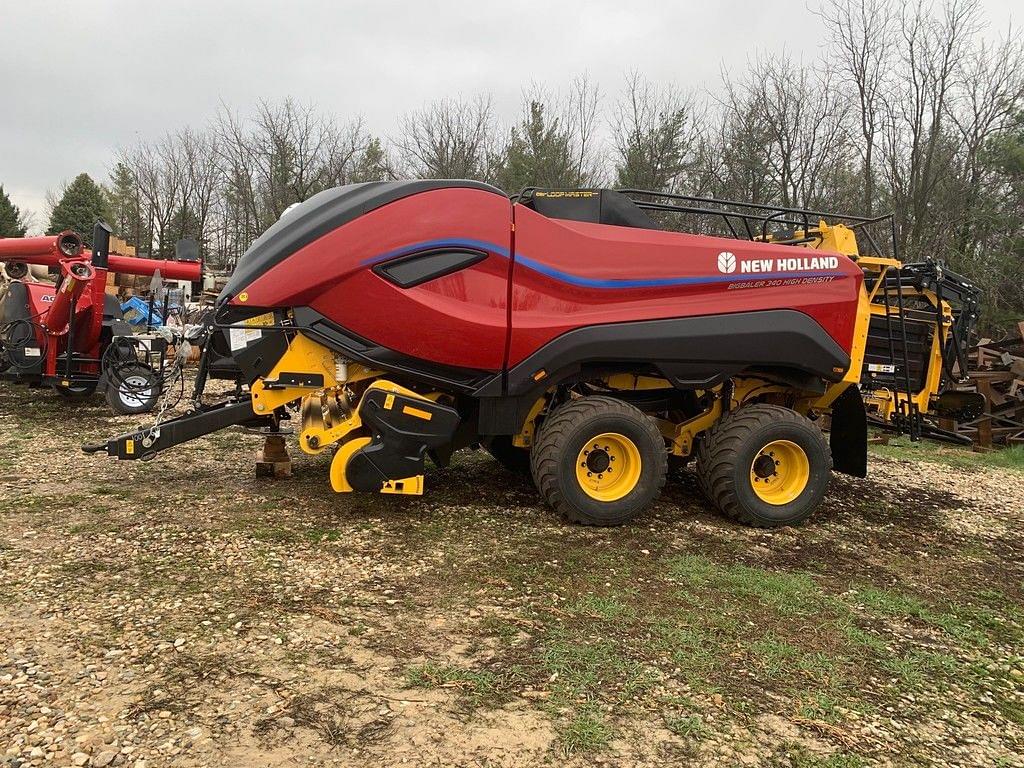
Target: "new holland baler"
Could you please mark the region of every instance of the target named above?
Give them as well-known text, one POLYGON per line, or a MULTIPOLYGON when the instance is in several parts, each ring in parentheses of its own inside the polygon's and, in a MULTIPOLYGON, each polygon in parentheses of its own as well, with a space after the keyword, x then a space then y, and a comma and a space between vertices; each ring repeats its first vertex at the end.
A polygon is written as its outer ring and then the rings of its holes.
POLYGON ((299 446, 308 454, 330 453, 330 483, 339 492, 422 493, 425 457, 442 466, 460 448, 481 444, 510 469, 529 470, 543 499, 571 521, 601 525, 625 523, 650 504, 666 482, 668 462, 695 459, 699 483, 714 505, 738 521, 766 527, 806 518, 822 500, 832 469, 863 477, 866 471, 867 417, 860 387, 892 406, 878 418, 893 424, 920 423, 919 404, 938 394, 942 379, 925 375, 921 391, 910 378, 909 354, 926 374, 947 363, 955 318, 940 297, 926 323, 934 346, 910 345, 906 327, 910 304, 937 294, 906 280, 898 259, 860 255, 855 232, 879 221, 636 191, 528 189, 513 199, 491 186, 469 181, 404 181, 358 184, 325 191, 292 208, 251 246, 217 301, 216 318, 251 392, 187 414, 83 449, 125 459, 147 459, 174 445, 234 424, 276 430, 284 419, 298 418, 299 446), (724 222, 725 237, 668 230, 673 217, 724 222))

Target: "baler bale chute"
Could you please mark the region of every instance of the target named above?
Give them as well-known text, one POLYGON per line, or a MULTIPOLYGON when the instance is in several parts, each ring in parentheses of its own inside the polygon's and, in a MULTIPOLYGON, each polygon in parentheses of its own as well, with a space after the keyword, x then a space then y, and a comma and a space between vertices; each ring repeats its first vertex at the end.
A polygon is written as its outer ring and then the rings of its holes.
POLYGON ((201 403, 207 365, 201 360, 191 412, 83 449, 127 460, 148 459, 173 446, 235 424, 283 435, 282 422, 296 418, 299 445, 306 454, 330 456, 330 483, 337 492, 423 493, 425 457, 444 467, 455 450, 481 445, 512 471, 529 471, 543 499, 570 521, 613 526, 629 521, 655 501, 666 481, 668 460, 695 463, 699 485, 714 505, 736 521, 763 527, 804 521, 823 500, 831 470, 865 476, 869 409, 881 425, 920 436, 943 386, 955 384, 950 361, 965 332, 942 293, 943 275, 902 264, 895 252, 883 256, 868 230, 892 221, 632 190, 526 190, 512 198, 485 183, 440 180, 356 184, 322 192, 290 210, 250 247, 216 302, 214 325, 223 333, 250 392, 209 406, 201 403), (906 324, 926 315, 933 345, 913 344, 906 324))
POLYGON ((33 386, 49 386, 67 400, 77 400, 92 394, 100 385, 112 384, 107 387, 108 401, 121 413, 145 412, 155 404, 161 389, 166 340, 158 334, 144 341, 145 353, 141 359, 136 355, 141 344, 123 318, 117 298, 106 293, 107 273, 115 273, 193 281, 201 279, 202 265, 200 261, 179 261, 139 258, 109 252, 110 228, 99 222, 94 229, 92 250, 87 251, 79 234, 70 231, 53 236, 0 239, 0 258, 8 275, 28 277, 30 266, 42 266, 56 273, 56 283, 17 279, 9 284, 0 306, 0 379, 33 386), (117 381, 108 382, 103 374, 118 371, 117 381))

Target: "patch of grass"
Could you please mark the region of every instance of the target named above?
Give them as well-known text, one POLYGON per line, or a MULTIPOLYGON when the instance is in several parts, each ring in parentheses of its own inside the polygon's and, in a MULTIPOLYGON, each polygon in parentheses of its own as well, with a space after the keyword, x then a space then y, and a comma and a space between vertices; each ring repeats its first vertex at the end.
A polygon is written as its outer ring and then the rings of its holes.
POLYGON ((81 560, 66 563, 62 565, 61 570, 65 573, 71 575, 76 575, 87 576, 105 572, 112 567, 108 564, 100 561, 92 560, 81 560))
POLYGON ((872 586, 866 586, 857 590, 857 597, 869 611, 879 614, 920 618, 926 609, 925 604, 917 598, 892 591, 872 586))
POLYGON ((665 724, 668 729, 675 734, 687 740, 698 741, 706 737, 711 732, 703 722, 701 717, 695 714, 686 714, 684 715, 666 715, 664 719, 665 724))
POLYGON ((722 655, 722 648, 736 645, 735 625, 727 623, 712 623, 710 617, 696 612, 681 621, 679 616, 658 621, 654 626, 655 647, 667 651, 685 682, 693 689, 708 693, 717 692, 718 688, 713 681, 719 678, 721 669, 725 662, 722 655))
POLYGON ((683 583, 694 587, 709 586, 717 577, 720 571, 720 567, 710 559, 702 555, 684 554, 671 558, 667 563, 667 570, 672 577, 683 583))
POLYGON ((822 755, 812 752, 802 745, 793 744, 786 747, 786 756, 788 760, 788 765, 792 768, 863 768, 868 765, 867 761, 858 755, 843 751, 835 752, 829 755, 822 755))
POLYGON ((908 688, 915 690, 923 688, 927 682, 936 686, 944 679, 956 675, 959 666, 957 660, 949 654, 938 652, 914 650, 907 653, 882 660, 882 666, 899 679, 902 684, 908 688))
POLYGON ((333 542, 341 540, 343 533, 337 529, 316 527, 312 527, 304 531, 304 538, 313 543, 326 542, 333 542))
POLYGON ((840 622, 839 629, 850 645, 868 655, 882 655, 887 652, 886 645, 882 639, 860 627, 851 620, 848 619, 840 622))
POLYGON ((491 672, 465 669, 429 661, 423 664, 411 666, 406 671, 405 681, 408 686, 431 689, 436 688, 454 688, 473 696, 483 697, 494 693, 497 682, 495 675, 491 672))
POLYGON ((672 578, 689 588, 697 595, 701 589, 717 589, 739 600, 755 599, 763 605, 786 615, 807 615, 820 611, 824 603, 831 602, 821 591, 813 578, 807 574, 798 572, 771 571, 739 564, 723 566, 702 555, 687 554, 671 558, 668 563, 668 571, 672 578))
POLYGON ((295 531, 278 524, 267 523, 260 520, 247 519, 238 521, 234 527, 245 536, 269 544, 281 544, 296 543, 302 539, 301 535, 295 531))
POLYGON ((814 692, 799 705, 798 712, 801 717, 813 720, 817 720, 835 724, 843 720, 842 714, 839 710, 842 705, 841 700, 828 693, 822 692, 814 692))
POLYGON ((827 600, 813 579, 805 574, 770 571, 739 565, 735 565, 725 569, 722 587, 741 598, 757 598, 766 606, 772 608, 785 615, 807 615, 818 611, 827 600))
POLYGON ((642 663, 628 655, 618 643, 604 638, 586 639, 576 635, 566 635, 556 629, 544 641, 542 667, 550 681, 555 700, 563 702, 590 702, 611 694, 624 701, 645 690, 653 684, 652 672, 642 663))
POLYGON ((975 452, 969 449, 924 440, 915 443, 905 439, 895 439, 886 444, 872 444, 869 450, 881 456, 903 460, 927 461, 961 468, 974 467, 994 467, 1024 472, 1024 446, 1014 446, 989 452, 975 452))
POLYGON ((573 604, 569 609, 575 614, 593 617, 609 621, 613 621, 625 614, 633 611, 632 606, 624 603, 614 596, 600 596, 589 594, 584 596, 573 604))
POLYGON ((916 597, 872 586, 857 589, 856 599, 873 614, 890 617, 919 620, 941 631, 956 643, 965 647, 982 649, 994 641, 1017 642, 1024 640, 1021 627, 1024 614, 1014 602, 1001 593, 990 591, 986 592, 989 605, 951 604, 940 606, 930 604, 916 597))
POLYGON ((770 633, 764 637, 751 643, 749 647, 749 652, 754 664, 758 666, 762 673, 774 678, 779 678, 789 675, 802 655, 800 649, 770 633))
POLYGON ((68 530, 70 534, 84 534, 115 533, 121 531, 123 526, 118 521, 101 519, 80 522, 70 526, 68 530))
POLYGON ((519 637, 522 630, 520 626, 499 616, 489 614, 484 616, 481 620, 479 625, 481 630, 488 635, 495 637, 503 643, 507 645, 513 642, 519 637))
POLYGON ((598 712, 590 707, 575 712, 568 720, 558 724, 557 729, 561 751, 567 757, 574 754, 597 751, 606 748, 612 736, 612 730, 598 712))

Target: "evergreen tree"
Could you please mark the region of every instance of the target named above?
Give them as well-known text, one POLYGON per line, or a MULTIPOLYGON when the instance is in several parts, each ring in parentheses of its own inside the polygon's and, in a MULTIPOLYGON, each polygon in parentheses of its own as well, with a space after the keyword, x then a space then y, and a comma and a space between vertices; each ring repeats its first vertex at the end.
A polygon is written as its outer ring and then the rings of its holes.
POLYGON ((107 203, 107 210, 111 217, 109 221, 116 235, 131 245, 138 245, 142 237, 143 224, 141 217, 138 190, 135 178, 130 169, 123 162, 118 162, 110 173, 109 186, 103 187, 107 203))
POLYGON ((24 237, 27 228, 25 225, 18 207, 12 202, 4 190, 2 185, 0 185, 0 237, 24 237))
POLYGON ((352 174, 352 182, 356 183, 374 181, 381 181, 391 178, 390 162, 379 139, 375 137, 370 139, 366 147, 357 159, 352 174))
POLYGON ((91 246, 93 227, 97 220, 109 218, 106 199, 102 190, 87 173, 82 173, 68 186, 59 202, 53 209, 46 234, 57 234, 66 230, 74 231, 80 234, 87 245, 91 246))
POLYGON ((676 108, 655 112, 656 105, 651 105, 650 114, 634 113, 621 128, 621 135, 617 136, 619 161, 616 165, 616 185, 625 188, 636 188, 663 191, 673 191, 676 182, 683 172, 689 150, 688 127, 688 116, 684 108, 676 108))
POLYGON ((175 212, 171 224, 171 230, 174 234, 175 238, 175 242, 180 239, 185 238, 193 239, 203 245, 203 235, 200 220, 194 211, 184 206, 180 206, 175 212))
POLYGON ((983 325, 1012 325, 1024 310, 1024 279, 1021 266, 1024 262, 1024 110, 1016 115, 1011 125, 988 141, 980 154, 981 164, 990 180, 989 188, 968 221, 973 235, 980 240, 978 247, 964 259, 964 265, 954 264, 984 289, 983 325))
POLYGON ((580 183, 579 173, 575 163, 572 137, 569 131, 564 128, 559 118, 549 119, 545 116, 545 104, 533 99, 529 105, 529 112, 518 126, 513 127, 504 154, 500 159, 496 176, 499 186, 507 192, 514 193, 526 186, 553 187, 574 187, 580 183))

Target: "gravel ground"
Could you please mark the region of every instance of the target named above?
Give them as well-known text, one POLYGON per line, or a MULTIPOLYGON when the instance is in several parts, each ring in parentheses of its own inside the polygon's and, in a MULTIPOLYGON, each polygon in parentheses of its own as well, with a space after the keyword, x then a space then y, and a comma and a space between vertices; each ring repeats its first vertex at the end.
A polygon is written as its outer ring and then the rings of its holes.
POLYGON ((1024 674, 1022 613, 1024 473, 873 456, 868 481, 835 477, 826 506, 805 527, 769 532, 740 528, 710 513, 687 475, 675 479, 656 508, 633 527, 606 531, 564 526, 539 504, 529 484, 478 453, 462 453, 450 468, 429 471, 425 497, 335 496, 327 486, 327 459, 294 453, 294 477, 282 480, 255 479, 252 461, 259 437, 222 432, 141 465, 83 456, 77 443, 124 431, 138 419, 111 417, 99 401, 71 408, 49 395, 3 386, 0 403, 0 766, 392 765, 691 765, 814 766, 904 765, 1024 766, 1024 674))

